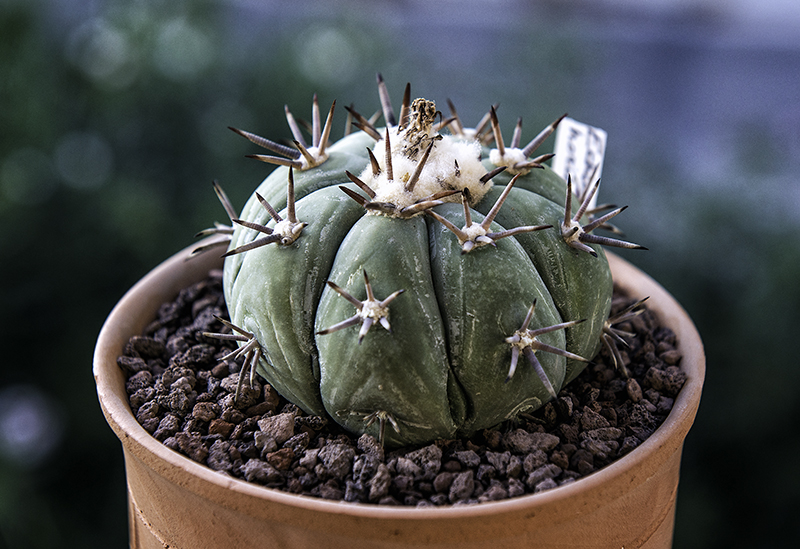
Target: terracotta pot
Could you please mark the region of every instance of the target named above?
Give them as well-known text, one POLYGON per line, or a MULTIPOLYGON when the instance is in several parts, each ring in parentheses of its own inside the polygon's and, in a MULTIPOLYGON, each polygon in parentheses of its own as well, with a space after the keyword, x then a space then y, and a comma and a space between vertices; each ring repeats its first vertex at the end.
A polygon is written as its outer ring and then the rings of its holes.
POLYGON ((283 547, 290 548, 487 547, 538 547, 666 548, 671 546, 682 444, 698 408, 705 371, 705 358, 701 340, 689 316, 659 284, 624 260, 608 254, 615 281, 637 297, 651 296, 648 305, 677 335, 688 380, 664 424, 646 441, 622 459, 574 483, 533 495, 479 505, 420 509, 334 502, 281 492, 238 480, 207 468, 163 446, 138 424, 128 404, 124 377, 115 360, 130 337, 139 333, 154 318, 160 303, 173 299, 180 289, 202 279, 210 269, 222 265, 214 253, 186 262, 187 249, 167 260, 134 286, 112 311, 99 336, 94 357, 94 371, 100 403, 110 425, 122 442, 127 475, 131 548, 283 547))

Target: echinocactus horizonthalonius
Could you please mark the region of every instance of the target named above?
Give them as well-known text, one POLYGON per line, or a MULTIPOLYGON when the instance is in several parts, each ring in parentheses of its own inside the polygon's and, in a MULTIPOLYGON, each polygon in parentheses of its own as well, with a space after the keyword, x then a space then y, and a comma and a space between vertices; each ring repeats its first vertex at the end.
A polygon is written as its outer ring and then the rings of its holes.
POLYGON ((241 130, 233 130, 274 154, 252 156, 279 166, 261 183, 238 216, 219 186, 214 186, 233 223, 203 232, 226 235, 201 250, 225 245, 224 290, 230 317, 228 338, 238 339, 245 360, 240 383, 257 371, 284 397, 310 414, 328 416, 354 434, 369 433, 392 446, 427 443, 436 439, 466 436, 542 406, 583 369, 605 343, 610 346, 622 339, 609 318, 613 280, 601 244, 632 248, 641 246, 591 233, 623 209, 594 218, 587 210, 588 200, 597 189, 598 181, 581 198, 573 196, 571 186, 543 163, 553 155, 532 156, 535 149, 555 130, 559 118, 522 148, 520 123, 508 145, 504 143, 494 108, 475 129, 464 128, 451 104, 452 117, 444 120, 432 101, 411 99, 407 85, 399 117, 395 117, 384 81, 378 77, 384 127, 349 109, 348 123, 358 128, 333 144, 329 140, 335 102, 323 126, 316 96, 313 103, 310 146, 287 107, 286 114, 294 139, 292 148, 241 130))

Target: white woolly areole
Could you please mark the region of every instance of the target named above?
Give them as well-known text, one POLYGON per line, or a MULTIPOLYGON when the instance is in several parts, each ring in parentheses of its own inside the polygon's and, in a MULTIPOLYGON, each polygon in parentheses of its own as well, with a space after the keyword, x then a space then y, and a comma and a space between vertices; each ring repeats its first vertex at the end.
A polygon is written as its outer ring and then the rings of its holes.
POLYGON ((492 149, 489 154, 489 160, 496 166, 500 167, 505 166, 508 168, 507 172, 512 174, 521 173, 527 173, 530 169, 517 170, 513 169, 515 165, 529 161, 521 149, 517 148, 504 147, 504 155, 501 156, 499 149, 492 149))
POLYGON ((370 318, 377 320, 388 317, 388 306, 381 306, 381 303, 377 301, 371 301, 367 300, 367 301, 362 302, 362 310, 358 313, 361 318, 370 318))
POLYGON ((528 347, 532 347, 535 353, 537 349, 533 346, 538 342, 537 337, 529 335, 529 330, 521 331, 518 330, 515 334, 507 338, 506 337, 506 342, 522 350, 528 347))
POLYGON ((305 223, 294 223, 287 219, 285 219, 275 224, 273 230, 273 234, 279 234, 282 238, 282 244, 287 245, 295 241, 300 234, 302 230, 306 225, 305 223))
POLYGON ((468 238, 468 240, 475 241, 479 236, 485 236, 489 232, 478 223, 474 223, 468 227, 463 227, 462 230, 468 238))
POLYGON ((580 240, 580 236, 585 233, 580 223, 572 219, 571 218, 567 224, 562 221, 561 228, 562 235, 568 244, 580 240))
MULTIPOLYGON (((487 173, 480 161, 481 147, 477 141, 468 141, 448 135, 436 140, 413 191, 409 192, 405 190, 406 184, 412 177, 425 151, 421 148, 414 160, 408 158, 404 152, 403 131, 399 135, 396 127, 389 130, 392 149, 392 161, 393 179, 389 181, 386 169, 385 139, 381 139, 375 146, 373 152, 381 168, 381 173, 377 176, 373 175, 371 166, 366 167, 359 178, 377 193, 373 201, 390 203, 400 208, 409 206, 421 199, 442 191, 467 189, 472 203, 478 202, 492 186, 491 182, 483 183, 479 180, 487 173)), ((460 195, 454 195, 441 200, 455 202, 461 202, 460 195)))
POLYGON ((326 150, 321 155, 319 147, 308 147, 307 151, 312 158, 310 159, 303 155, 298 158, 302 163, 302 166, 298 169, 302 171, 313 168, 325 162, 329 156, 326 150))

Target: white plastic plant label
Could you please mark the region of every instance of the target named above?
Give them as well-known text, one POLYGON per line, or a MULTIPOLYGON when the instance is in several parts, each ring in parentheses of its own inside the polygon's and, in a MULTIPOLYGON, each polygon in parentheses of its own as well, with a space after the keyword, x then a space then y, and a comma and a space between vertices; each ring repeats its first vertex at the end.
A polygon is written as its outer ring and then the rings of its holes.
MULTIPOLYGON (((608 134, 603 130, 580 122, 570 118, 564 118, 557 127, 555 137, 554 156, 551 168, 560 176, 566 180, 569 174, 572 180, 574 194, 580 197, 586 187, 597 180, 601 175, 608 134)), ((589 208, 593 208, 598 200, 596 194, 590 203, 589 208)))

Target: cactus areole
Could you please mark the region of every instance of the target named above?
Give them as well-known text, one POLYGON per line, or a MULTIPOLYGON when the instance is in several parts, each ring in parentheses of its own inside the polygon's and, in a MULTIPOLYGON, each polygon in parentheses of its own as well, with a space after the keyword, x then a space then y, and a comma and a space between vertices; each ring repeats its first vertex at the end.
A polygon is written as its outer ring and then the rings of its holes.
POLYGON ((290 111, 285 111, 295 138, 294 148, 239 130, 234 131, 280 156, 253 155, 258 159, 279 165, 259 186, 238 217, 220 188, 216 189, 234 224, 207 231, 228 236, 218 244, 228 246, 224 267, 224 290, 230 317, 228 338, 240 341, 239 353, 246 357, 240 382, 255 370, 286 398, 310 414, 327 416, 354 434, 370 433, 392 447, 469 435, 544 405, 598 353, 612 295, 612 276, 600 244, 639 246, 589 234, 616 211, 581 227, 589 217, 572 197, 567 183, 541 162, 551 155, 531 159, 531 153, 554 129, 557 121, 520 149, 518 130, 509 146, 503 143, 493 108, 482 128, 464 129, 453 109, 453 117, 443 120, 434 103, 424 99, 410 100, 408 86, 399 118, 395 120, 383 80, 378 78, 385 126, 377 127, 350 108, 349 122, 360 129, 329 145, 332 108, 323 129, 316 97, 313 104, 312 145, 307 145, 290 111))

